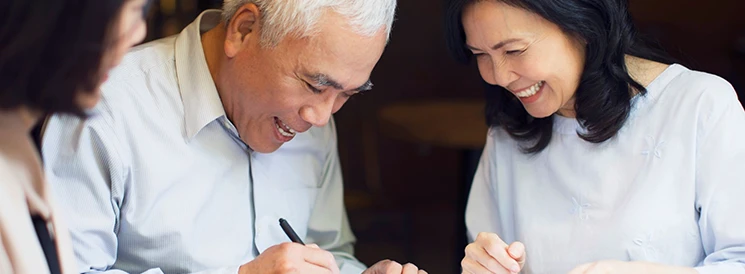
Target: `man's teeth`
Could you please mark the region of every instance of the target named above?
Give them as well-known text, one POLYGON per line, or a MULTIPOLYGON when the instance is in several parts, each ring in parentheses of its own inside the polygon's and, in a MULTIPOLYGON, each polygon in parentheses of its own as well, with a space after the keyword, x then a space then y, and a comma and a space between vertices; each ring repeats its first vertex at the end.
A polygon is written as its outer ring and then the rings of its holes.
POLYGON ((516 94, 519 97, 526 98, 524 97, 529 97, 536 94, 537 92, 542 86, 544 82, 542 81, 540 81, 529 88, 528 88, 516 94))
POLYGON ((282 121, 280 119, 280 121, 284 127, 285 128, 287 128, 288 129, 290 133, 295 134, 296 132, 295 130, 290 127, 282 121))
POLYGON ((285 124, 283 121, 279 120, 278 121, 283 125, 281 126, 277 123, 275 123, 275 125, 282 136, 289 137, 294 137, 296 133, 296 131, 285 124), (286 127, 289 130, 285 130, 286 127))

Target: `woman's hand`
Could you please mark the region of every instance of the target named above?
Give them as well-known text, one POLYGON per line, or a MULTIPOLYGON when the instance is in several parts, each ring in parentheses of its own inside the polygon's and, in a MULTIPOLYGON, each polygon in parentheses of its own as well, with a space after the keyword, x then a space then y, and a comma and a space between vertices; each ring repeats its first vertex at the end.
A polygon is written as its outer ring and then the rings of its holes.
POLYGON ((464 273, 480 274, 481 273, 511 274, 518 273, 523 267, 525 260, 525 246, 519 242, 508 244, 501 240, 498 235, 491 233, 480 232, 475 241, 467 246, 465 250, 465 257, 461 263, 464 273))

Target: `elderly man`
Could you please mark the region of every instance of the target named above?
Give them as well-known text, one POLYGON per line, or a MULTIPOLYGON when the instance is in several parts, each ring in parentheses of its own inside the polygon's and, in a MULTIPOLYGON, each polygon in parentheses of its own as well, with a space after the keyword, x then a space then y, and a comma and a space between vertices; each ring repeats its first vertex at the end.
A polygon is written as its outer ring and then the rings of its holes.
POLYGON ((42 146, 46 165, 56 197, 66 211, 80 272, 137 273, 381 273, 424 273, 413 265, 384 260, 367 269, 352 256, 354 240, 344 208, 335 129, 331 116, 352 96, 373 87, 368 79, 387 42, 395 10, 395 0, 226 0, 223 11, 207 10, 178 35, 148 43, 132 50, 103 86, 103 99, 86 121, 67 116, 54 116, 47 122, 42 146), (290 242, 277 221, 285 217, 308 246, 290 242))

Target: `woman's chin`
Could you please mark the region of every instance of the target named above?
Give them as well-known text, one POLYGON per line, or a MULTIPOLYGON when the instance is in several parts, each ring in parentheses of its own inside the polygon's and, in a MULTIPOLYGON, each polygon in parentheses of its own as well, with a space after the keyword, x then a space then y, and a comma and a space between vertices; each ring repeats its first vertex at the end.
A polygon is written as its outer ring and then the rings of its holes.
POLYGON ((526 110, 528 113, 530 115, 535 118, 545 118, 550 116, 554 114, 557 111, 551 111, 544 109, 540 109, 526 108, 526 110))

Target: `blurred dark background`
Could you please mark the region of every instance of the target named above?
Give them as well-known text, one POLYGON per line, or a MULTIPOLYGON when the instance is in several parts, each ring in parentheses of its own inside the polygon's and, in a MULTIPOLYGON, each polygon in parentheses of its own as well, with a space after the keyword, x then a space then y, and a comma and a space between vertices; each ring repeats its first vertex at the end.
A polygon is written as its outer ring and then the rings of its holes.
MULTIPOLYGON (((374 90, 352 99, 335 115, 339 138, 339 149, 345 181, 345 199, 350 220, 357 237, 356 256, 368 265, 386 257, 402 262, 412 262, 432 273, 457 273, 465 243, 462 213, 468 184, 485 138, 486 128, 482 119, 483 95, 480 79, 474 66, 459 65, 448 56, 444 43, 442 21, 443 1, 427 0, 401 0, 390 43, 373 73, 374 90)), ((638 28, 644 34, 656 40, 674 57, 690 68, 716 74, 733 83, 743 101, 745 85, 745 0, 630 0, 630 7, 638 28)), ((156 0, 150 13, 148 40, 176 34, 204 9, 220 7, 222 0, 156 0)))

